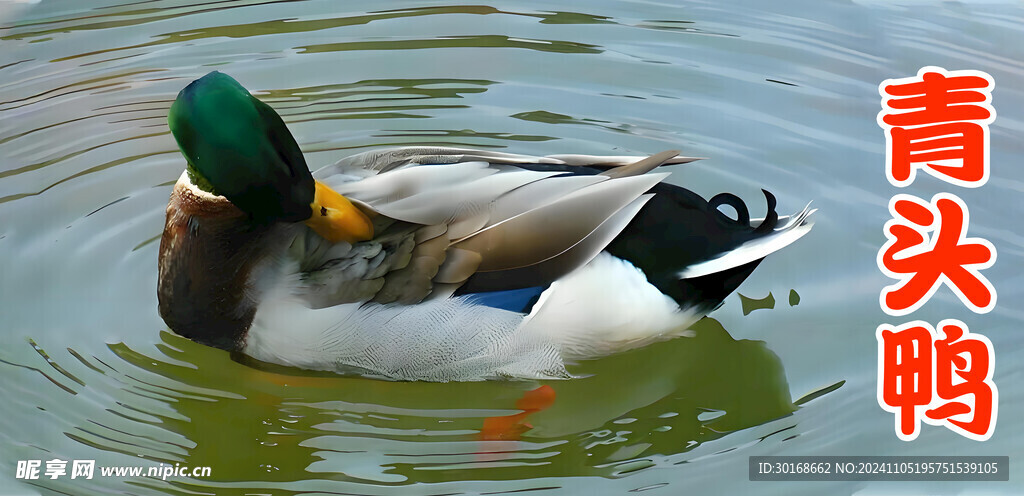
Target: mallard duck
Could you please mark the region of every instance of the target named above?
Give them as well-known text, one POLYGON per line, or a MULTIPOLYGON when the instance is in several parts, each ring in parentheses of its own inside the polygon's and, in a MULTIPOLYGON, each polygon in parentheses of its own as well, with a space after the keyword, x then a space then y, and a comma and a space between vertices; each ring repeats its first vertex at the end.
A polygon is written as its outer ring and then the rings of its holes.
POLYGON ((160 315, 171 330, 194 341, 276 364, 397 379, 442 381, 499 378, 569 378, 565 363, 599 357, 688 333, 687 328, 722 302, 754 269, 764 257, 805 235, 812 228, 807 207, 792 216, 777 216, 774 197, 766 191, 767 216, 752 222, 745 204, 732 194, 720 194, 707 201, 689 190, 663 182, 668 175, 657 167, 694 161, 671 150, 646 157, 562 155, 540 157, 451 147, 401 147, 357 154, 311 174, 299 147, 279 115, 228 75, 213 71, 183 88, 169 110, 169 126, 187 163, 171 194, 159 251, 158 295, 160 315), (731 206, 735 219, 718 209, 731 206))

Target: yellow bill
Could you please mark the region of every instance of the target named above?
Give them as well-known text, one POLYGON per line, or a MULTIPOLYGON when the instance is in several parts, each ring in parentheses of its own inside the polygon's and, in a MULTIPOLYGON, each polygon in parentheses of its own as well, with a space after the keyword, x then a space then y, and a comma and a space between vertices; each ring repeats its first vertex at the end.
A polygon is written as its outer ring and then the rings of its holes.
POLYGON ((368 240, 374 236, 372 221, 346 198, 321 182, 315 181, 315 196, 313 201, 310 205, 312 209, 312 216, 304 222, 321 236, 333 243, 345 241, 351 243, 368 240))

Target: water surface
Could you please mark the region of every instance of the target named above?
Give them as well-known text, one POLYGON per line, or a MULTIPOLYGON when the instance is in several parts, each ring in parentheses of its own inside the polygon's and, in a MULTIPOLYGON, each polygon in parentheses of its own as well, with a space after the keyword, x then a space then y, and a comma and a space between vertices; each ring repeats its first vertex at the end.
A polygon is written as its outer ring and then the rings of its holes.
POLYGON ((1020 222, 1023 162, 1024 12, 1016 4, 827 2, 575 2, 558 6, 537 2, 452 5, 446 2, 100 1, 43 0, 37 3, 0 3, 0 392, 0 494, 122 493, 127 494, 495 494, 522 490, 662 494, 792 494, 1018 492, 1024 407, 1020 222), (528 416, 518 439, 484 440, 486 419, 517 414, 516 400, 541 383, 503 382, 452 384, 401 383, 260 367, 170 334, 156 312, 156 253, 167 197, 184 164, 166 127, 166 109, 183 85, 213 69, 229 73, 284 115, 313 169, 375 146, 445 143, 524 153, 646 154, 673 148, 709 159, 674 169, 672 180, 706 196, 731 191, 763 214, 761 187, 777 195, 780 211, 797 211, 810 201, 819 209, 812 234, 766 261, 725 304, 696 327, 696 335, 573 367, 584 379, 546 383, 556 394, 551 406, 528 416), (929 322, 958 317, 994 342, 1000 401, 998 429, 990 441, 981 444, 930 426, 911 444, 895 439, 892 417, 875 403, 876 327, 889 319, 878 309, 878 291, 890 282, 874 266, 890 197, 900 191, 927 197, 940 191, 954 191, 971 207, 970 233, 995 243, 999 260, 986 274, 999 292, 999 304, 989 315, 973 315, 946 289, 912 316, 929 322), (992 178, 985 187, 967 191, 924 176, 903 191, 884 180, 884 137, 875 123, 880 80, 913 75, 924 65, 983 70, 994 76, 997 119, 991 127, 992 178), (982 484, 747 483, 748 455, 929 454, 1011 455, 1011 482, 982 484), (22 485, 12 480, 17 459, 94 459, 101 466, 176 464, 213 467, 208 478, 96 478, 88 483, 64 478, 22 485), (799 398, 844 381, 843 386, 808 401, 799 398))

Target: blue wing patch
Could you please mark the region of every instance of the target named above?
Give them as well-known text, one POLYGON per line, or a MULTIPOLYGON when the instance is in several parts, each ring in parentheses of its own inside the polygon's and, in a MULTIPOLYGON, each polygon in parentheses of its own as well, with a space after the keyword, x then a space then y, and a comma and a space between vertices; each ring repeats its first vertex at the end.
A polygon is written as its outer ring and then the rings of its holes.
POLYGON ((529 313, 541 294, 548 286, 538 286, 527 288, 511 290, 474 293, 466 294, 467 301, 473 304, 483 305, 510 311, 522 313, 529 313))

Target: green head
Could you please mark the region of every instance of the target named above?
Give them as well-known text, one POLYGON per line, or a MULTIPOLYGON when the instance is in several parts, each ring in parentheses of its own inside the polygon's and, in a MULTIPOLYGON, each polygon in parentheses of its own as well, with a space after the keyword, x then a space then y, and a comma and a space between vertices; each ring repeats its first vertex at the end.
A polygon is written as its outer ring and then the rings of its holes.
POLYGON ((191 83, 179 93, 169 112, 168 123, 181 151, 187 160, 189 172, 197 186, 224 197, 258 221, 303 221, 311 217, 311 203, 314 199, 314 183, 298 145, 281 118, 272 108, 254 97, 234 79, 222 73, 214 71, 191 83))

